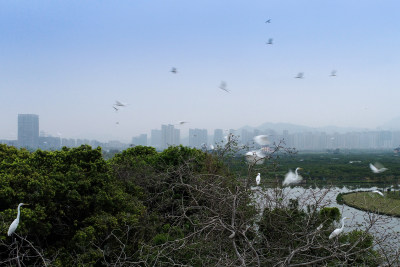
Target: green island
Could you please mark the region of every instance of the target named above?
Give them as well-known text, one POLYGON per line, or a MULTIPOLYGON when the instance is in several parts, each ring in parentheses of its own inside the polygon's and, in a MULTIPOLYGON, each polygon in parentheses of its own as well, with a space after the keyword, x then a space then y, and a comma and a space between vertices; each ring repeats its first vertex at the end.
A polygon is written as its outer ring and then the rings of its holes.
POLYGON ((360 192, 340 193, 337 199, 339 203, 342 203, 357 209, 365 211, 372 212, 379 214, 392 216, 396 217, 400 217, 400 203, 399 192, 385 192, 384 197, 370 191, 358 191, 360 192))

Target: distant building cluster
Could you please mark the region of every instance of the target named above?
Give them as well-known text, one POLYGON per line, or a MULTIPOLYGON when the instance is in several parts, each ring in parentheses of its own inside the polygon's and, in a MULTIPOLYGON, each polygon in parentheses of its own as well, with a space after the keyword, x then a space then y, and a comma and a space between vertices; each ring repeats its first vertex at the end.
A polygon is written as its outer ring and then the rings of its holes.
POLYGON ((119 141, 110 141, 103 143, 96 140, 63 138, 59 136, 55 137, 47 134, 43 131, 39 131, 39 116, 34 114, 18 114, 18 140, 0 140, 0 143, 31 149, 55 150, 65 147, 76 147, 85 144, 95 147, 100 146, 104 149, 109 150, 114 149, 121 150, 131 147, 140 145, 145 146, 149 145, 154 147, 158 150, 163 150, 170 146, 182 144, 194 148, 202 148, 225 142, 229 134, 237 135, 239 145, 255 146, 253 138, 258 135, 268 135, 271 144, 283 141, 287 147, 295 148, 300 151, 319 151, 341 149, 392 149, 396 148, 397 154, 400 150, 400 131, 371 131, 359 132, 337 133, 330 134, 323 132, 304 132, 290 133, 287 129, 281 133, 271 130, 247 130, 249 129, 233 130, 214 129, 213 135, 209 135, 207 129, 189 129, 189 136, 181 139, 181 131, 173 125, 161 125, 161 129, 155 129, 151 130, 151 135, 143 134, 132 138, 131 144, 126 144, 119 141))

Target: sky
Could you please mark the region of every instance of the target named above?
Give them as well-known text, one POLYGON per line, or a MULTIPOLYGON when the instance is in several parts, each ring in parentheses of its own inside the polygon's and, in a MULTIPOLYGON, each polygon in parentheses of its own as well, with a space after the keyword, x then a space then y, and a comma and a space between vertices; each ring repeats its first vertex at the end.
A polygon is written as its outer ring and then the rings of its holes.
POLYGON ((224 129, 236 129, 246 125, 257 126, 267 122, 283 122, 315 127, 332 125, 373 129, 400 115, 398 103, 400 98, 398 75, 400 68, 400 21, 398 17, 399 1, 363 0, 247 0, 161 0, 109 1, 47 0, 35 1, 5 0, 0 2, 0 139, 17 139, 17 114, 39 114, 40 129, 48 134, 69 138, 130 141, 132 137, 160 128, 162 124, 176 124, 180 121, 190 122, 180 127, 182 136, 186 136, 189 128, 224 129), (116 100, 129 104, 116 112, 112 107, 116 100), (228 93, 218 88, 223 80, 227 84, 228 93), (294 78, 300 72, 304 73, 304 79, 294 78), (170 71, 174 66, 177 70, 176 75, 170 71), (266 44, 271 37, 274 44, 266 44), (335 69, 337 77, 330 76, 335 69))

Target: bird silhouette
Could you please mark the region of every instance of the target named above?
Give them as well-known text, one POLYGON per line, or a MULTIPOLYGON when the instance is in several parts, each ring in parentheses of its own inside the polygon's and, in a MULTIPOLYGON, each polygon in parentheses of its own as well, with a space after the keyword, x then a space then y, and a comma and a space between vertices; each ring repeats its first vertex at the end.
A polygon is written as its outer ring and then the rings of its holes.
POLYGON ((299 73, 298 74, 295 78, 299 78, 300 79, 304 78, 304 73, 301 72, 299 73))
POLYGON ((273 39, 271 38, 269 38, 268 42, 265 44, 272 45, 273 43, 273 39))
POLYGON ((268 19, 268 21, 267 19, 265 23, 271 23, 271 19, 268 19))
POLYGON ((222 81, 219 87, 220 89, 226 91, 227 93, 231 92, 226 88, 227 86, 226 82, 222 81))
POLYGON ((334 70, 332 71, 330 76, 333 77, 338 76, 336 74, 336 70, 334 70))
POLYGON ((170 72, 176 74, 177 73, 177 69, 174 67, 173 67, 170 72))

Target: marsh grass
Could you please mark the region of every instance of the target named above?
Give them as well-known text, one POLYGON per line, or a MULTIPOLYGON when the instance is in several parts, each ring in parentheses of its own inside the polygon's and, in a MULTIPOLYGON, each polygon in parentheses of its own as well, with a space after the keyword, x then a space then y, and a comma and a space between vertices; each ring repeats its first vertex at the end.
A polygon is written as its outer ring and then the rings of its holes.
POLYGON ((370 192, 356 192, 348 194, 342 196, 345 204, 352 207, 362 210, 382 214, 393 216, 400 217, 400 199, 398 199, 387 197, 387 194, 385 192, 385 197, 383 197, 378 194, 370 192))

